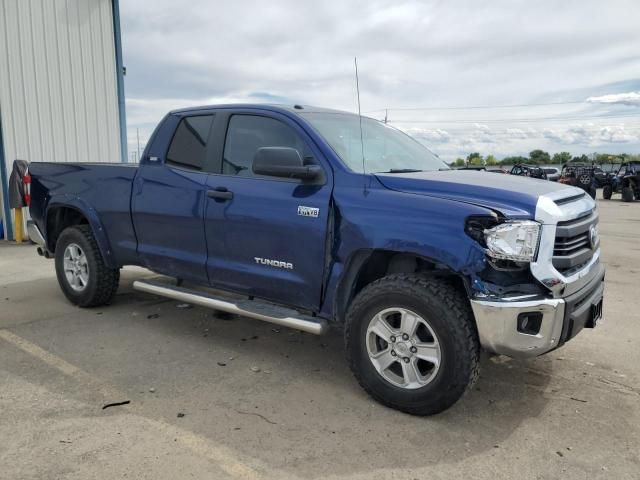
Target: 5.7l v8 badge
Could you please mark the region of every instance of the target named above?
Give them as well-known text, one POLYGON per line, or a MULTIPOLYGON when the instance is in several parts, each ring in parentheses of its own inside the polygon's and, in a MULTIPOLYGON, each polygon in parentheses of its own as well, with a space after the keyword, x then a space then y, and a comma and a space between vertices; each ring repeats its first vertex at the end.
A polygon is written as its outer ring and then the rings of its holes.
POLYGON ((297 214, 300 216, 304 216, 309 217, 318 218, 319 214, 319 208, 304 206, 298 206, 297 214))

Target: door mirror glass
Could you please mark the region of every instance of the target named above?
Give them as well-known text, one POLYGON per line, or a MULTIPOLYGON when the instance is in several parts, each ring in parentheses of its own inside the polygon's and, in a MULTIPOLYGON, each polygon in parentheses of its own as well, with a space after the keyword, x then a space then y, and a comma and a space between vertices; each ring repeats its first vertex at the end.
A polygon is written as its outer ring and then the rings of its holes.
POLYGON ((297 149, 288 147, 262 147, 257 150, 253 160, 252 170, 255 174, 285 178, 294 178, 306 180, 311 180, 317 178, 320 174, 321 170, 318 165, 306 165, 300 153, 297 149))

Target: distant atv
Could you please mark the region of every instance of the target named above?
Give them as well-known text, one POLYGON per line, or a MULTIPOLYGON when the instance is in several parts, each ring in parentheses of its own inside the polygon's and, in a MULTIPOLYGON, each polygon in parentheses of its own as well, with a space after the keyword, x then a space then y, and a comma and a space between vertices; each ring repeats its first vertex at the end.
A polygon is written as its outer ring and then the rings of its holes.
POLYGON ((635 199, 640 201, 640 161, 634 161, 622 163, 616 174, 610 177, 608 183, 603 186, 603 198, 610 199, 614 193, 621 193, 623 202, 631 202, 635 199))
POLYGON ((582 189, 588 193, 592 198, 596 198, 596 190, 595 167, 591 165, 583 163, 567 163, 562 168, 561 175, 558 181, 561 183, 577 187, 582 189))

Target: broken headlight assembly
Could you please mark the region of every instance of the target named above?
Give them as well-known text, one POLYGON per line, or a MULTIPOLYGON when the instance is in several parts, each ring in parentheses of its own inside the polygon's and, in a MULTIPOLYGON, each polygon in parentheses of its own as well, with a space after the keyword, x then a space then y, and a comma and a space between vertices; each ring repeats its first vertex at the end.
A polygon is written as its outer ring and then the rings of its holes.
POLYGON ((515 262, 514 267, 534 261, 537 253, 541 229, 539 223, 529 220, 502 221, 496 216, 488 216, 484 217, 471 217, 467 219, 466 232, 483 246, 486 254, 490 257, 494 266, 500 268, 508 267, 511 262, 515 262))

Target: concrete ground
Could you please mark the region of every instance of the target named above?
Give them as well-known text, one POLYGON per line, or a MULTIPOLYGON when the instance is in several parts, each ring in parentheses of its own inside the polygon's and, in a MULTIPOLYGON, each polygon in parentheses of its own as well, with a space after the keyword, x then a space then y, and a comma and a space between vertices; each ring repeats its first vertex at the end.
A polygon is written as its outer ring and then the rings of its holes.
POLYGON ((223 319, 202 308, 179 308, 179 303, 132 291, 132 281, 149 273, 139 269, 125 269, 119 292, 112 306, 89 310, 76 309, 65 300, 57 285, 52 262, 38 258, 33 247, 0 244, 0 479, 184 479, 188 478, 477 479, 639 479, 640 469, 640 201, 629 205, 616 200, 600 203, 602 245, 607 274, 605 321, 594 330, 586 330, 563 348, 539 359, 516 361, 498 357, 483 361, 481 378, 475 389, 447 412, 431 418, 412 417, 377 405, 360 389, 345 364, 340 333, 318 338, 244 318, 223 319), (105 404, 125 401, 130 404, 102 409, 105 404))

